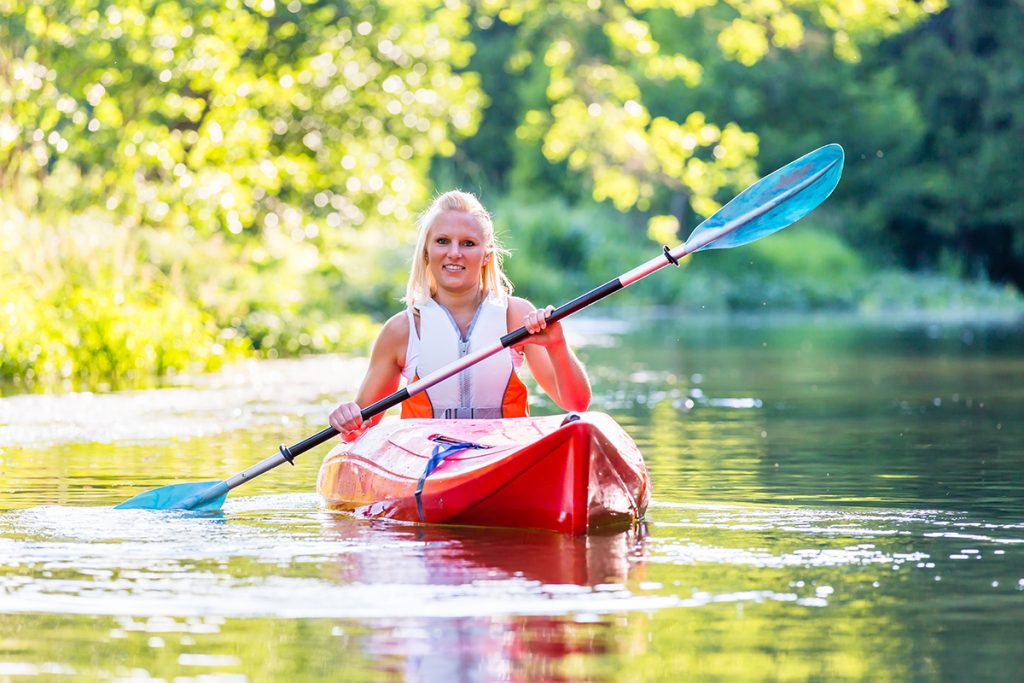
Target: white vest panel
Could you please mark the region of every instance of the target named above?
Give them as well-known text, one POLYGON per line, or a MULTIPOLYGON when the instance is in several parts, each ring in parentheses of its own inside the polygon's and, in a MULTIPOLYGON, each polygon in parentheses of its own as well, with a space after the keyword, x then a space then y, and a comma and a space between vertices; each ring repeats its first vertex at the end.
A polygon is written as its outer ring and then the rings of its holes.
MULTIPOLYGON (((417 307, 420 314, 419 357, 416 366, 416 375, 421 378, 479 349, 490 346, 507 333, 507 300, 499 303, 488 297, 480 305, 465 338, 461 336, 458 326, 447 309, 431 299, 417 307)), ((426 390, 432 404, 435 418, 501 418, 505 392, 514 371, 511 353, 501 352, 485 358, 456 376, 449 378, 426 390)), ((415 327, 410 327, 410 344, 416 332, 415 327)))

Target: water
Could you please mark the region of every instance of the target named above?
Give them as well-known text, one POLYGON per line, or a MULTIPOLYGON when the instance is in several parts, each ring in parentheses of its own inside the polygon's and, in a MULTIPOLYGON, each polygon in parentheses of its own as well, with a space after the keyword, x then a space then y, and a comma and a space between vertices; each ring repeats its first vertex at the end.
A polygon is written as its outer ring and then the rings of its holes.
POLYGON ((422 681, 929 680, 1014 680, 1024 661, 1024 425, 1024 328, 1015 322, 871 321, 839 318, 649 319, 574 322, 571 329, 595 381, 595 407, 613 414, 639 443, 653 476, 654 498, 645 527, 626 533, 576 538, 544 533, 371 522, 324 510, 311 492, 321 452, 307 455, 231 493, 221 515, 197 516, 110 509, 137 492, 168 483, 226 477, 321 428, 327 410, 357 383, 364 363, 331 358, 252 364, 180 386, 100 395, 9 396, 0 400, 0 681, 41 680, 263 681, 268 680, 422 681))

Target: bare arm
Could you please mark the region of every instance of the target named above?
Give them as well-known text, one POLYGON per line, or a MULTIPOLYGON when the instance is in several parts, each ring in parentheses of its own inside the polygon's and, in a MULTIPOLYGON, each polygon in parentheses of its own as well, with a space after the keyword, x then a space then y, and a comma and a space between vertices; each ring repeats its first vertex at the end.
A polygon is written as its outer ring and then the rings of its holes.
POLYGON ((531 372, 541 387, 564 411, 583 411, 588 408, 591 398, 591 388, 587 374, 582 364, 566 342, 560 323, 547 323, 546 318, 554 308, 550 306, 545 309, 535 309, 529 301, 513 296, 509 301, 508 317, 510 330, 525 325, 531 334, 523 344, 522 348, 531 372))
POLYGON ((398 389, 402 372, 409 332, 407 315, 403 312, 390 318, 375 341, 371 354, 369 367, 354 400, 342 403, 330 413, 328 420, 331 426, 339 431, 345 441, 352 441, 369 427, 379 422, 384 413, 377 415, 364 424, 361 415, 361 409, 393 393, 398 389))

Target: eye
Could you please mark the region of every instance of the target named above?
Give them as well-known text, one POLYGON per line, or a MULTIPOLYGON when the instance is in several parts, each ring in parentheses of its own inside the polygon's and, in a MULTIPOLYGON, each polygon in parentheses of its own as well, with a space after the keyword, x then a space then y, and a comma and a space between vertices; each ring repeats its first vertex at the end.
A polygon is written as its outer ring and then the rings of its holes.
POLYGON ((448 238, 444 237, 440 237, 436 239, 436 243, 440 245, 445 245, 449 244, 450 240, 448 238))
POLYGON ((475 246, 475 242, 472 240, 464 240, 461 244, 461 246, 466 247, 471 247, 475 246))

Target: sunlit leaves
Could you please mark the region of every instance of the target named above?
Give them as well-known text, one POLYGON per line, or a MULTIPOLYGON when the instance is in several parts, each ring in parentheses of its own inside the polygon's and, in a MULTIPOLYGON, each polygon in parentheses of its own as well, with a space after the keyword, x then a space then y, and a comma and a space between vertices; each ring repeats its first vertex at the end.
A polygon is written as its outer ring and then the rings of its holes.
MULTIPOLYGON (((204 234, 260 229, 260 217, 294 208, 326 229, 382 216, 406 221, 428 192, 424 177, 431 155, 453 153, 452 135, 473 132, 482 106, 475 75, 455 73, 469 58, 467 9, 431 1, 391 3, 354 2, 343 8, 294 1, 285 4, 262 0, 238 3, 135 0, 117 5, 82 1, 72 8, 58 2, 18 3, 5 8, 12 62, 21 63, 24 85, 0 84, 0 98, 17 100, 19 108, 3 122, 3 139, 14 173, 4 180, 11 187, 38 168, 70 163, 98 176, 93 184, 100 196, 79 198, 83 206, 101 202, 144 221, 195 229, 204 234), (312 199, 325 193, 345 193, 342 211, 312 199), (102 157, 115 172, 97 171, 95 164, 102 157), (47 135, 59 126, 61 139, 48 142, 47 135), (42 132, 42 140, 24 139, 33 130, 42 132)), ((45 201, 45 193, 30 193, 30 201, 45 201)))
POLYGON ((124 224, 111 223, 96 211, 48 224, 5 207, 0 212, 0 267, 5 274, 0 284, 0 376, 18 376, 30 382, 37 380, 49 383, 73 379, 93 382, 128 381, 170 371, 213 368, 247 348, 247 342, 231 330, 220 330, 213 316, 175 294, 172 280, 147 261, 145 247, 146 236, 124 224))
POLYGON ((672 11, 681 17, 688 17, 692 15, 699 9, 713 6, 719 2, 719 0, 625 0, 625 4, 631 11, 642 12, 654 9, 666 9, 672 11))
POLYGON ((783 14, 770 18, 770 30, 773 45, 780 48, 798 48, 804 39, 805 32, 803 20, 796 14, 783 14))
POLYGON ((768 53, 769 45, 766 27, 748 20, 736 18, 724 29, 718 34, 718 45, 726 56, 747 66, 751 66, 759 61, 768 53))
POLYGON ((678 241, 678 232, 680 228, 680 224, 677 217, 669 215, 657 215, 652 217, 648 220, 647 229, 647 234, 648 238, 655 242, 674 247, 678 241))
MULTIPOLYGON (((354 1, 343 4, 289 0, 125 0, 116 4, 101 0, 8 0, 0 5, 0 198, 27 211, 85 211, 99 206, 131 226, 155 229, 170 236, 149 257, 165 272, 174 274, 175 294, 216 315, 219 322, 243 327, 254 318, 289 320, 305 305, 313 275, 343 283, 346 273, 331 273, 333 254, 342 249, 365 255, 375 244, 364 237, 372 229, 395 241, 413 230, 413 217, 432 192, 427 175, 433 157, 455 153, 454 138, 474 133, 485 105, 476 74, 463 71, 473 50, 467 7, 435 0, 354 1), (205 267, 196 254, 216 261, 205 267)), ((333 296, 330 305, 345 306, 345 301, 333 296)))
POLYGON ((717 198, 725 188, 739 189, 756 178, 757 138, 730 121, 706 122, 700 112, 683 111, 654 117, 648 111, 647 95, 655 91, 698 87, 704 76, 702 64, 692 56, 706 50, 706 43, 679 50, 672 28, 696 25, 696 33, 730 59, 752 68, 775 50, 802 50, 812 33, 815 41, 831 40, 836 56, 851 61, 858 59, 858 46, 902 30, 943 7, 942 0, 927 5, 910 0, 866 0, 860 4, 833 0, 613 0, 598 2, 557 0, 539 5, 533 2, 488 0, 479 4, 482 13, 518 26, 522 49, 514 52, 508 66, 512 72, 542 68, 531 56, 530 47, 540 48, 547 77, 547 109, 533 108, 516 131, 522 141, 540 140, 545 158, 564 163, 590 181, 594 198, 611 201, 618 209, 665 210, 671 193, 682 193, 696 212, 707 215, 719 206, 717 198))

